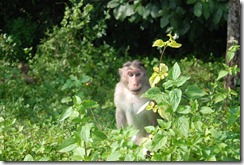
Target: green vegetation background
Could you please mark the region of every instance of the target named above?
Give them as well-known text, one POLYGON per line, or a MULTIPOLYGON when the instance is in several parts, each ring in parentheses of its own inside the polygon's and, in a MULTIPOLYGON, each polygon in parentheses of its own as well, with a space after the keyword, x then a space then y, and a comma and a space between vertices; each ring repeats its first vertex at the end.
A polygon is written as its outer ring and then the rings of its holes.
MULTIPOLYGON (((177 61, 181 69, 182 75, 191 77, 187 84, 196 84, 205 91, 210 91, 214 82, 223 66, 226 44, 226 34, 227 2, 219 2, 209 1, 205 3, 192 0, 184 1, 179 0, 175 1, 129 1, 118 0, 104 1, 49 1, 45 3, 40 0, 20 2, 14 0, 6 2, 0 2, 1 8, 0 14, 2 20, 0 39, 0 109, 0 138, 1 142, 0 159, 6 161, 21 161, 26 160, 33 161, 62 161, 79 160, 92 161, 115 160, 167 160, 167 158, 154 156, 145 158, 140 152, 142 148, 134 145, 129 140, 134 131, 128 130, 116 130, 115 126, 113 96, 115 84, 119 79, 117 70, 124 62, 134 59, 140 59, 148 69, 148 75, 152 74, 152 69, 159 61, 158 50, 151 47, 154 40, 158 38, 164 38, 166 33, 178 33, 180 38, 176 40, 183 45, 180 49, 167 51, 163 61, 170 69, 177 61), (29 84, 20 76, 18 66, 20 61, 27 63, 31 67, 28 76, 34 79, 35 83, 29 84), (63 119, 66 114, 71 119, 63 119)), ((199 149, 192 150, 198 153, 187 159, 193 161, 206 160, 240 160, 240 127, 239 114, 240 106, 239 95, 232 103, 233 109, 223 117, 223 121, 216 123, 215 127, 231 123, 227 131, 228 137, 221 141, 208 140, 210 147, 204 148, 205 143, 198 145, 199 149), (212 157, 214 153, 218 153, 217 157, 212 157), (219 147, 213 147, 215 142, 219 147), (225 144, 232 145, 226 148, 225 144), (226 117, 230 117, 227 122, 226 117)), ((211 122, 206 121, 206 127, 213 125, 214 118, 220 112, 216 111, 214 116, 205 118, 202 115, 202 120, 211 119, 211 122)), ((183 155, 188 152, 183 149, 181 157, 171 157, 171 160, 187 160, 183 155)), ((225 106, 222 102, 216 109, 220 111, 225 106)), ((219 81, 218 86, 223 85, 223 81, 219 81)))

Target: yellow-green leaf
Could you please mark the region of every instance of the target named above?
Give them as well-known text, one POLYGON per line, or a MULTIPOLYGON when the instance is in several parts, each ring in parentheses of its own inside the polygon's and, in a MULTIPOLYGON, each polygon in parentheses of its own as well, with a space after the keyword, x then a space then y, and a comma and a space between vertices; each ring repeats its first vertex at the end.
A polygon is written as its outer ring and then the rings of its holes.
POLYGON ((178 48, 182 46, 182 44, 176 42, 176 41, 173 40, 167 45, 173 48, 178 48))
POLYGON ((159 39, 157 40, 153 43, 152 47, 160 47, 160 48, 164 46, 165 46, 165 42, 163 40, 159 39))

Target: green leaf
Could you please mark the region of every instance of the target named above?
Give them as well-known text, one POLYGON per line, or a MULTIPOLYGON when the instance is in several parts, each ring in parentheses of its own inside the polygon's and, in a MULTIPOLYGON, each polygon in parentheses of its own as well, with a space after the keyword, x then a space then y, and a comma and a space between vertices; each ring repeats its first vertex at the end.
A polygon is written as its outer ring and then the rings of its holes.
POLYGON ((143 94, 140 96, 143 97, 148 98, 152 100, 156 100, 156 102, 158 102, 162 101, 163 97, 163 95, 160 89, 161 88, 155 87, 153 87, 149 89, 143 94))
POLYGON ((24 159, 23 161, 34 161, 33 157, 31 156, 33 155, 27 154, 24 159))
POLYGON ((59 152, 68 152, 72 150, 77 147, 76 140, 77 139, 71 138, 70 139, 66 139, 60 146, 59 148, 60 148, 59 152))
POLYGON ((213 13, 213 21, 214 25, 217 25, 220 21, 223 14, 223 12, 221 8, 218 8, 216 12, 215 13, 214 15, 213 13))
POLYGON ((189 118, 185 117, 186 116, 182 116, 177 119, 175 125, 177 126, 175 126, 179 134, 185 137, 188 137, 189 125, 189 118))
POLYGON ((185 91, 187 96, 191 98, 196 99, 201 97, 207 94, 206 93, 206 92, 198 87, 197 85, 189 85, 186 89, 185 91))
POLYGON ((73 104, 78 105, 80 105, 82 102, 79 96, 74 96, 73 99, 73 104))
POLYGON ((169 17, 165 16, 163 16, 160 20, 160 28, 162 28, 162 29, 168 25, 169 23, 169 17))
POLYGON ((106 134, 105 134, 102 132, 98 130, 97 130, 93 132, 94 135, 101 140, 103 140, 107 139, 107 138, 106 134))
POLYGON ((172 121, 168 121, 166 122, 165 120, 159 119, 157 120, 159 125, 160 125, 162 129, 169 129, 171 126, 172 121))
POLYGON ((190 77, 182 76, 178 78, 175 82, 176 86, 179 87, 183 85, 186 81, 190 79, 190 77))
POLYGON ((72 106, 67 109, 66 110, 61 116, 60 122, 61 121, 62 121, 69 117, 70 117, 71 113, 72 115, 73 110, 72 106))
POLYGON ((98 103, 92 100, 84 100, 82 104, 85 110, 86 109, 93 108, 97 108, 99 106, 98 103))
POLYGON ((156 134, 154 138, 153 137, 152 146, 154 151, 158 150, 159 149, 163 149, 167 142, 167 138, 169 137, 160 134, 156 134))
POLYGON ((157 40, 153 43, 152 47, 157 47, 161 48, 161 47, 165 46, 165 42, 163 40, 159 39, 157 40))
POLYGON ((172 79, 175 80, 180 76, 181 72, 180 68, 177 62, 176 62, 172 68, 170 69, 169 74, 168 76, 170 76, 168 77, 172 79))
POLYGON ((82 127, 80 134, 81 139, 86 142, 88 142, 90 137, 91 129, 93 126, 93 124, 91 123, 89 123, 83 126, 82 127))
POLYGON ((107 5, 108 8, 115 8, 119 6, 119 4, 117 0, 113 0, 109 1, 109 3, 107 5))
POLYGON ((210 15, 209 5, 210 4, 206 2, 204 3, 203 4, 203 15, 206 20, 208 19, 210 15))
POLYGON ((169 92, 170 102, 171 105, 174 112, 175 112, 181 100, 182 92, 180 89, 173 89, 173 90, 169 92))
POLYGON ((161 79, 159 75, 160 74, 153 73, 155 74, 151 74, 153 75, 149 78, 149 82, 151 86, 151 87, 155 87, 155 85, 159 83, 161 79))
POLYGON ((118 161, 121 155, 119 151, 114 151, 116 152, 113 152, 108 156, 106 161, 118 161))
POLYGON ((177 111, 178 113, 183 114, 187 114, 191 112, 191 107, 189 106, 185 106, 183 107, 184 106, 180 107, 177 111))
POLYGON ((166 89, 167 89, 173 86, 174 85, 174 81, 172 80, 167 80, 167 81, 163 83, 163 87, 166 89))
POLYGON ((66 97, 62 99, 61 102, 62 103, 67 103, 72 101, 72 98, 70 97, 66 97))
POLYGON ((210 114, 214 112, 210 107, 204 106, 200 109, 200 112, 203 114, 210 114))
POLYGON ((221 70, 218 75, 218 76, 217 80, 221 79, 221 78, 226 76, 228 73, 228 71, 222 70, 221 70))
POLYGON ((197 2, 196 4, 195 2, 194 8, 194 12, 195 16, 200 17, 202 14, 202 3, 201 2, 197 2))
POLYGON ((222 101, 226 99, 227 95, 222 93, 217 93, 215 97, 214 98, 214 102, 215 104, 222 101))

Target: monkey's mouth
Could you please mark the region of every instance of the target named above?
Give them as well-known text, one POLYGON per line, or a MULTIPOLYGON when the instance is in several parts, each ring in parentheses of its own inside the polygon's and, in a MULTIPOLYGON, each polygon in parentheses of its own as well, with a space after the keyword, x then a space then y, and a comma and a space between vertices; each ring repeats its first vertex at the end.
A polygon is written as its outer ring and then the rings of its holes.
POLYGON ((130 90, 134 93, 135 93, 135 94, 140 92, 141 88, 139 88, 137 89, 130 90))

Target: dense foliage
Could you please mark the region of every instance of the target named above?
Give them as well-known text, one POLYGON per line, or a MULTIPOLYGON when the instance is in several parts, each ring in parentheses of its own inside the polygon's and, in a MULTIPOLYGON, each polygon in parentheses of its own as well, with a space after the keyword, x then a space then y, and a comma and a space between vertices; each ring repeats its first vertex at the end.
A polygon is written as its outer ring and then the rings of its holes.
MULTIPOLYGON (((0 100, 0 139, 1 143, 0 154, 0 159, 7 161, 115 161, 215 161, 240 161, 240 88, 235 91, 224 88, 223 77, 227 74, 235 74, 239 68, 229 68, 223 64, 224 59, 213 62, 207 62, 190 55, 188 57, 175 59, 166 53, 162 61, 156 53, 148 57, 136 56, 131 57, 126 54, 121 57, 121 51, 112 46, 102 38, 107 35, 107 22, 111 17, 109 12, 97 13, 98 8, 91 4, 82 1, 78 2, 74 0, 67 5, 60 26, 55 26, 46 33, 46 37, 40 41, 33 57, 32 45, 19 46, 15 35, 0 34, 0 100), (165 79, 157 82, 144 96, 155 99, 157 106, 151 104, 151 109, 159 111, 164 120, 160 120, 158 127, 148 127, 147 131, 151 133, 150 139, 145 140, 143 146, 138 146, 131 142, 130 138, 137 132, 133 128, 120 129, 115 128, 113 97, 114 88, 118 78, 117 69, 126 61, 136 57, 144 62, 150 76, 154 74, 153 67, 158 66, 161 61, 169 68, 168 75, 165 79), (34 83, 30 83, 19 73, 18 64, 11 61, 21 60, 20 55, 27 59, 30 70, 26 76, 34 79, 34 83), (151 152, 145 155, 145 149, 151 152), (18 54, 19 49, 24 54, 18 54)), ((153 39, 147 42, 153 43, 153 39)), ((32 30, 27 28, 31 34, 32 30)), ((185 43, 181 42, 183 47, 185 43)))

